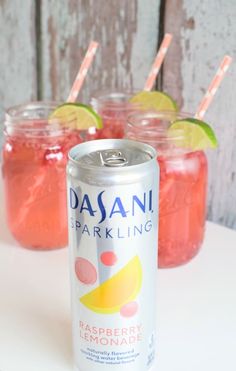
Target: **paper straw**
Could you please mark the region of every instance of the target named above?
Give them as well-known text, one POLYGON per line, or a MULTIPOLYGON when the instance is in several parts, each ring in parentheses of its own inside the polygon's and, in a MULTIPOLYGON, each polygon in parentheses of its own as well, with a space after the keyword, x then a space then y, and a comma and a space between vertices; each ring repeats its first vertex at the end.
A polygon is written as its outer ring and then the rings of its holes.
POLYGON ((99 44, 97 43, 98 42, 92 41, 89 46, 78 73, 72 87, 69 95, 67 99, 67 102, 71 102, 71 103, 75 102, 78 96, 80 90, 83 84, 85 78, 87 74, 89 68, 92 63, 93 60, 99 44))
POLYGON ((155 83, 157 76, 159 72, 164 59, 170 44, 172 40, 172 34, 167 34, 169 33, 165 34, 165 35, 158 52, 148 77, 145 84, 144 89, 146 91, 151 91, 155 83))
POLYGON ((194 117, 201 120, 205 114, 217 90, 222 81, 225 76, 225 74, 229 67, 233 59, 229 56, 225 56, 222 61, 219 67, 215 76, 209 86, 207 91, 200 104, 194 117))

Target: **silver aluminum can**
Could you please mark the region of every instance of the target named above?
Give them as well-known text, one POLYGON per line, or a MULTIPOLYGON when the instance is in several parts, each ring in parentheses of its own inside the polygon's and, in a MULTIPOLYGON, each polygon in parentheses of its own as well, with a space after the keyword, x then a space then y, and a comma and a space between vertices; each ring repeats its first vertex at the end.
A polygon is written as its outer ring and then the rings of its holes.
POLYGON ((71 148, 67 169, 68 179, 68 210, 72 307, 73 341, 76 371, 120 371, 122 366, 127 371, 145 371, 154 367, 156 358, 156 284, 157 262, 157 227, 159 170, 156 158, 156 151, 150 146, 136 141, 117 139, 106 139, 83 143, 71 148))

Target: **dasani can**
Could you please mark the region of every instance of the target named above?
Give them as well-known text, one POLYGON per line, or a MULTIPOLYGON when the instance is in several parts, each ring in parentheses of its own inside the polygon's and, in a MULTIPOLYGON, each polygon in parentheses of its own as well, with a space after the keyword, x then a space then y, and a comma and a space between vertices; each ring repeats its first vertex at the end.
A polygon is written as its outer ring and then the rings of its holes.
POLYGON ((120 371, 122 366, 127 371, 144 371, 150 369, 155 365, 156 353, 156 284, 157 262, 157 228, 159 171, 156 159, 156 152, 151 146, 130 140, 112 140, 108 139, 86 142, 74 147, 70 150, 67 169, 68 179, 68 209, 72 306, 73 340, 76 369, 80 371, 120 371))

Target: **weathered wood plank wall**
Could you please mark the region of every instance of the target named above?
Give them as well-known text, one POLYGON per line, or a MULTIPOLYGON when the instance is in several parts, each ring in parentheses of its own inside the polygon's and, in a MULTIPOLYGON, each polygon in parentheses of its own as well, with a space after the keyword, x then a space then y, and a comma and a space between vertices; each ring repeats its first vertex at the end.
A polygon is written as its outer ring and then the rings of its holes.
POLYGON ((0 0, 0 118, 2 119, 4 109, 10 105, 18 104, 27 100, 35 99, 37 94, 36 65, 36 51, 35 14, 35 5, 33 1, 29 0, 24 0, 23 5, 21 0, 8 1, 6 0, 0 0))
MULTIPOLYGON (((65 99, 75 76, 81 60, 91 39, 99 41, 101 45, 80 97, 85 103, 94 90, 105 88, 142 88, 144 82, 157 49, 159 37, 164 31, 174 33, 174 40, 167 55, 162 76, 163 88, 174 96, 184 110, 194 112, 223 54, 228 53, 234 57, 236 53, 236 28, 234 20, 236 16, 236 0, 204 0, 200 2, 196 0, 82 0, 10 0, 0 0, 0 118, 6 107, 33 99, 65 99)), ((208 205, 208 217, 212 220, 236 229, 236 152, 234 148, 236 129, 234 122, 235 111, 233 86, 236 75, 236 68, 233 64, 205 119, 213 123, 220 140, 220 145, 218 150, 209 154, 210 175, 208 205)))
POLYGON ((43 0, 41 12, 42 28, 42 98, 50 98, 65 99, 78 70, 78 68, 88 46, 89 40, 94 39, 100 43, 95 62, 92 67, 86 79, 86 83, 81 93, 80 99, 87 101, 93 91, 104 87, 111 89, 117 87, 123 88, 142 87, 156 52, 158 39, 159 19, 159 0, 149 0, 149 6, 142 0, 121 1, 111 0, 97 0, 64 0, 60 1, 54 0, 43 0))
POLYGON ((195 111, 224 54, 230 54, 234 60, 213 102, 206 115, 206 121, 212 123, 219 139, 219 149, 208 153, 209 165, 208 216, 210 220, 232 227, 236 228, 236 129, 235 121, 236 117, 235 92, 236 70, 236 26, 235 22, 236 16, 236 0, 207 0, 203 1, 181 0, 167 0, 165 10, 165 31, 174 32, 175 38, 166 59, 164 74, 164 83, 163 88, 175 97, 185 111, 190 112, 195 111))

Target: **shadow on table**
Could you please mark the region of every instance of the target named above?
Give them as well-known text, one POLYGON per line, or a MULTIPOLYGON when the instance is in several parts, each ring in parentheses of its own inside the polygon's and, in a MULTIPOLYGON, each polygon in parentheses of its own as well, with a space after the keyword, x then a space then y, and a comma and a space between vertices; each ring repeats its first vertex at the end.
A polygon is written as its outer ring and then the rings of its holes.
MULTIPOLYGON (((52 317, 51 315, 42 311, 37 312, 35 308, 34 311, 29 312, 27 318, 27 322, 32 321, 32 326, 34 326, 36 334, 40 334, 40 348, 42 352, 44 350, 48 357, 54 358, 60 360, 60 364, 65 364, 65 367, 72 366, 73 364, 72 343, 71 324, 69 320, 56 315, 52 317)), ((26 311, 24 314, 26 315, 26 311)))
POLYGON ((48 310, 48 308, 44 308, 44 305, 37 304, 37 300, 33 303, 26 299, 19 305, 16 312, 16 303, 13 298, 11 305, 2 306, 1 310, 1 314, 5 319, 9 319, 8 332, 7 339, 14 335, 13 348, 16 344, 20 344, 23 337, 25 344, 28 344, 28 348, 27 352, 31 350, 39 349, 43 359, 54 360, 54 359, 66 368, 73 367, 72 338, 70 320, 64 316, 60 310, 58 313, 48 310), (15 330, 17 327, 17 333, 15 330))

